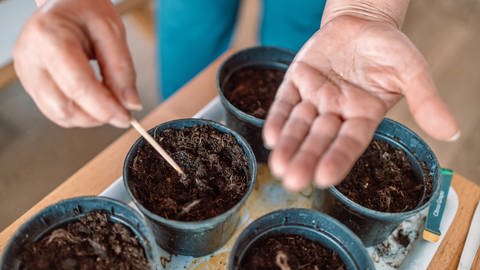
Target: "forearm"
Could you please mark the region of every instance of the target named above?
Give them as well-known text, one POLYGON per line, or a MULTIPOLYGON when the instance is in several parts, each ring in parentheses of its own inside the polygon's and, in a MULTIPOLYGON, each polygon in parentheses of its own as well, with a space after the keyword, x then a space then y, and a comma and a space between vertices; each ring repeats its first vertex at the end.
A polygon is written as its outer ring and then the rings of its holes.
POLYGON ((368 19, 388 22, 398 28, 402 26, 409 2, 409 0, 360 0, 356 1, 350 0, 328 0, 325 7, 321 25, 323 26, 334 18, 343 15, 351 15, 368 19))

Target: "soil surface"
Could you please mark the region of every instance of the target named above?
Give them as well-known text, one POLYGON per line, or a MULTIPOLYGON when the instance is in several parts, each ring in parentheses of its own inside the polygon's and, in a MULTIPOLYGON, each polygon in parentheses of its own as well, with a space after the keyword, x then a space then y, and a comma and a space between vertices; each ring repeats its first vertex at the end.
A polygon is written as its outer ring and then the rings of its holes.
POLYGON ((431 177, 426 177, 427 185, 425 185, 419 181, 409 160, 406 154, 403 150, 394 147, 385 141, 374 139, 359 159, 342 183, 336 186, 339 191, 355 202, 370 209, 385 212, 402 212, 411 210, 416 208, 422 198, 424 190, 427 186, 427 197, 431 191, 431 177))
POLYGON ((171 156, 184 171, 187 175, 182 177, 147 143, 138 148, 136 156, 129 166, 130 173, 129 184, 133 194, 142 205, 154 213, 168 219, 184 221, 197 221, 207 219, 221 214, 228 210, 241 200, 248 188, 248 167, 247 158, 243 150, 236 140, 232 135, 222 133, 209 126, 195 126, 190 128, 176 129, 167 129, 155 135, 155 139, 171 156))
POLYGON ((119 223, 113 223, 109 222, 109 215, 105 212, 93 211, 76 221, 67 224, 54 230, 45 236, 41 240, 26 246, 21 256, 22 265, 19 269, 150 269, 145 256, 143 248, 134 234, 130 229, 119 223))
POLYGON ((226 98, 237 108, 246 113, 261 119, 265 119, 269 109, 273 101, 278 88, 282 82, 285 72, 280 70, 257 67, 246 67, 234 72, 223 85, 226 98))
POLYGON ((281 234, 272 236, 256 241, 253 245, 247 252, 241 263, 240 269, 245 270, 268 270, 277 269, 282 270, 291 269, 320 270, 327 269, 346 269, 345 265, 337 253, 334 251, 325 247, 319 243, 299 235, 289 234, 281 234))

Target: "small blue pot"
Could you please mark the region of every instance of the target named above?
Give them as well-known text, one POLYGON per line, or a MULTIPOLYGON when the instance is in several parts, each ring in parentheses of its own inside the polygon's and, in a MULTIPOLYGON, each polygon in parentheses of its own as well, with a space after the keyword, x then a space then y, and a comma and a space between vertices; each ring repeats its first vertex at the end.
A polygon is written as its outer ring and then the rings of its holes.
POLYGON ((111 222, 120 223, 128 228, 137 236, 140 243, 144 249, 146 258, 151 266, 150 269, 160 269, 160 257, 158 248, 155 244, 153 233, 139 213, 123 203, 116 200, 105 197, 87 197, 74 198, 61 201, 44 209, 24 223, 20 227, 15 233, 5 248, 2 258, 0 258, 0 269, 5 270, 21 269, 21 262, 17 256, 23 249, 26 243, 37 241, 53 230, 63 225, 79 219, 92 211, 99 210, 107 212, 110 216, 111 222))
POLYGON ((233 270, 240 269, 241 262, 247 252, 256 242, 273 235, 284 234, 293 234, 302 236, 320 243, 325 247, 335 251, 346 265, 347 269, 354 270, 361 270, 374 269, 373 262, 359 238, 355 235, 346 227, 334 219, 326 215, 310 209, 286 209, 273 212, 263 216, 253 222, 241 233, 233 247, 228 263, 228 269, 233 270))
POLYGON ((224 84, 228 81, 232 74, 241 69, 247 67, 260 67, 269 68, 286 71, 296 55, 292 52, 284 49, 272 47, 259 46, 242 50, 229 57, 220 67, 218 72, 216 81, 217 85, 217 89, 222 103, 226 110, 226 125, 234 130, 247 139, 254 152, 258 162, 266 162, 268 159, 269 151, 264 146, 262 136, 262 130, 265 120, 250 115, 238 109, 228 100, 224 94, 224 84))
POLYGON ((240 135, 226 127, 216 122, 203 119, 192 119, 175 120, 161 124, 148 131, 153 137, 158 132, 167 129, 179 129, 201 125, 207 125, 223 133, 227 133, 233 136, 241 147, 247 157, 249 182, 247 191, 243 198, 232 208, 218 216, 204 220, 191 222, 171 220, 162 217, 154 213, 147 209, 134 197, 129 185, 130 173, 129 167, 132 164, 137 152, 138 147, 146 143, 143 138, 139 138, 130 149, 124 162, 123 173, 124 184, 129 195, 146 218, 153 230, 157 243, 164 249, 170 253, 198 257, 209 254, 220 248, 230 239, 236 228, 240 217, 239 213, 241 208, 245 203, 255 184, 257 167, 255 157, 249 145, 240 135))
POLYGON ((389 236, 402 221, 409 218, 423 210, 430 205, 439 192, 440 186, 439 178, 440 176, 440 167, 436 157, 428 145, 416 134, 406 127, 395 121, 385 118, 381 123, 374 134, 374 138, 385 141, 395 147, 403 150, 409 158, 416 174, 420 182, 425 182, 425 176, 420 162, 424 162, 432 178, 432 191, 430 195, 423 198, 417 207, 410 211, 395 213, 376 211, 365 207, 351 200, 334 187, 325 190, 315 189, 313 196, 313 207, 334 217, 343 223, 355 233, 356 233, 366 246, 373 246, 379 244, 389 236))

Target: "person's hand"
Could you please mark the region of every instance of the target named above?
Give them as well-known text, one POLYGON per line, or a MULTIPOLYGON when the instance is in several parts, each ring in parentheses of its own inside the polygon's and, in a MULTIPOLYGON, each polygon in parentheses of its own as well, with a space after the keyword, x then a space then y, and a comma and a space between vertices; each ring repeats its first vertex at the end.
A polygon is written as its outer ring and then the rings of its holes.
POLYGON ((126 41, 124 25, 110 0, 49 0, 28 20, 18 40, 14 50, 14 64, 16 72, 23 85, 43 114, 59 125, 65 127, 88 127, 101 125, 106 123, 119 127, 127 127, 129 122, 129 110, 142 108, 135 84, 136 76, 126 41), (92 58, 98 61, 102 75, 102 81, 97 80, 89 62, 92 58))
POLYGON ((423 130, 436 139, 449 140, 459 136, 459 129, 454 118, 438 95, 425 60, 421 54, 405 35, 398 30, 395 24, 347 15, 343 15, 333 19, 321 28, 303 47, 288 70, 267 117, 263 131, 265 144, 273 149, 269 159, 269 165, 275 175, 283 179, 284 186, 288 189, 297 191, 307 186, 313 179, 319 187, 325 187, 339 183, 348 173, 352 166, 369 144, 378 125, 386 113, 402 96, 406 97, 409 108, 415 120, 423 130))

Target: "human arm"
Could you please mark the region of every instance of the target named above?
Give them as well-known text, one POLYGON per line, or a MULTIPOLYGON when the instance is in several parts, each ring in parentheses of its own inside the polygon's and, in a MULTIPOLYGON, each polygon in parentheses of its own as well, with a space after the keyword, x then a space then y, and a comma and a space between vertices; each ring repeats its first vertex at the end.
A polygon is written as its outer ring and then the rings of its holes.
POLYGON ((286 187, 292 190, 299 190, 307 186, 313 179, 319 187, 325 187, 339 183, 346 175, 368 145, 376 128, 389 109, 405 96, 411 113, 420 127, 433 137, 440 140, 450 140, 459 136, 459 128, 453 116, 439 96, 431 76, 427 63, 421 54, 411 42, 400 30, 408 5, 408 1, 358 1, 332 0, 327 2, 322 20, 322 26, 303 47, 297 55, 279 89, 266 121, 264 129, 264 142, 272 148, 269 164, 274 174, 282 178, 286 187))
POLYGON ((129 110, 142 108, 135 84, 135 72, 127 44, 124 26, 111 1, 107 0, 52 0, 48 1, 36 0, 39 8, 26 24, 14 48, 14 64, 16 72, 24 87, 40 109, 49 119, 63 127, 90 127, 108 123, 118 127, 128 127, 129 110), (89 63, 90 60, 97 60, 102 74, 102 81, 98 81, 89 63))

